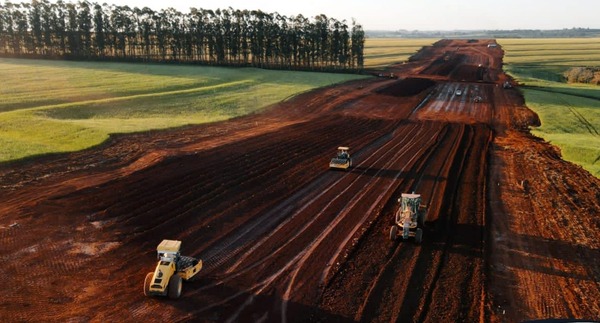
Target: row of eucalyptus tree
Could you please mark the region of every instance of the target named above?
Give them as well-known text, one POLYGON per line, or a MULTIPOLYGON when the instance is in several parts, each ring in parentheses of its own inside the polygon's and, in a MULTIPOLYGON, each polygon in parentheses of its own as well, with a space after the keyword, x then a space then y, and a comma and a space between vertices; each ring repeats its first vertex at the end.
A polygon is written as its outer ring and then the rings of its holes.
POLYGON ((299 69, 355 70, 363 68, 365 35, 362 26, 353 21, 350 27, 345 21, 339 21, 321 14, 309 19, 303 15, 289 16, 255 10, 236 10, 231 8, 212 10, 193 8, 186 14, 172 8, 156 11, 147 7, 141 8, 79 1, 75 3, 62 1, 33 0, 24 3, 0 2, 0 55, 5 56, 136 61, 184 62, 217 65, 251 66, 268 68, 299 69))

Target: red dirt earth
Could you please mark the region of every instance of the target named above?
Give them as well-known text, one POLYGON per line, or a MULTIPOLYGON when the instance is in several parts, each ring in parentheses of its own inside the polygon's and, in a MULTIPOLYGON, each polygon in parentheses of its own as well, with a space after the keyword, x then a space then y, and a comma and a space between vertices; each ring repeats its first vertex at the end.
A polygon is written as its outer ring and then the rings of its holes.
POLYGON ((503 89, 502 49, 486 47, 492 40, 443 40, 418 52, 410 62, 389 68, 399 79, 381 77, 342 84, 305 93, 260 113, 214 124, 115 137, 101 147, 75 153, 43 157, 0 166, 0 251, 4 281, 0 294, 0 314, 3 321, 157 321, 390 322, 506 322, 559 317, 598 319, 600 314, 600 181, 579 167, 562 160, 557 149, 529 134, 528 127, 540 123, 536 115, 525 107, 519 89, 503 89), (196 280, 184 284, 184 295, 178 300, 143 296, 143 277, 155 267, 155 248, 163 238, 183 240, 184 254, 201 258, 205 266, 196 280), (413 191, 421 194, 428 210, 423 244, 389 241, 388 233, 400 193, 413 191), (355 165, 348 172, 328 170, 328 163, 338 145, 350 145, 355 165))

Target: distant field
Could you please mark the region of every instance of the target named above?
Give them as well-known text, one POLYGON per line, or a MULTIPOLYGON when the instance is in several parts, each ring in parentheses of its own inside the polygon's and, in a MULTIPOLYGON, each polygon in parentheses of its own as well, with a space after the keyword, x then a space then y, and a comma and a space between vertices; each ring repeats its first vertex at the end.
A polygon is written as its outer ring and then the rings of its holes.
MULTIPOLYGON (((127 133, 218 121, 254 112, 299 93, 316 88, 357 78, 362 76, 301 72, 288 72, 263 70, 150 64, 98 63, 36 60, 0 59, 0 73, 2 80, 0 91, 0 162, 19 159, 30 156, 58 152, 76 151, 100 144, 112 133, 127 133)), ((380 67, 406 60, 424 45, 433 44, 434 39, 406 40, 368 39, 366 43, 366 67, 380 67)))
POLYGON ((569 67, 587 65, 600 66, 600 38, 578 38, 572 39, 498 39, 498 42, 502 45, 506 52, 505 63, 511 64, 533 64, 538 65, 542 63, 545 65, 569 67))
POLYGON ((392 64, 408 60, 408 58, 424 46, 431 45, 439 39, 410 39, 388 38, 367 38, 365 44, 365 68, 380 68, 392 64))
POLYGON ((80 150, 99 144, 107 139, 110 133, 127 133, 217 121, 251 113, 304 91, 361 77, 356 75, 274 71, 246 68, 241 69, 174 65, 76 62, 36 60, 0 59, 0 74, 2 78, 0 89, 0 162, 48 153, 80 150))
POLYGON ((542 124, 541 128, 534 129, 533 133, 560 147, 564 158, 580 165, 596 176, 600 178, 600 87, 596 85, 570 84, 564 83, 562 75, 569 67, 584 66, 600 66, 600 39, 498 39, 505 52, 505 69, 521 83, 527 85, 523 89, 528 107, 534 110, 540 117, 542 124))

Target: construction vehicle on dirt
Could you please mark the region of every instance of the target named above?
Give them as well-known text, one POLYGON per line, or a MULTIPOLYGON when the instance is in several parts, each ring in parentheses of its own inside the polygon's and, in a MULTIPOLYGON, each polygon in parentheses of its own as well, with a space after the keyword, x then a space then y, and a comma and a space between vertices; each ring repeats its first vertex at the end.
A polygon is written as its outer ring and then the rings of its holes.
POLYGON ((182 292, 182 280, 188 281, 194 277, 202 268, 202 261, 192 257, 182 256, 180 252, 182 242, 177 240, 168 240, 164 239, 157 247, 157 253, 158 263, 155 270, 146 275, 144 283, 144 295, 149 296, 167 296, 172 299, 176 299, 180 297, 182 292))
POLYGON ((413 237, 416 243, 421 243, 423 238, 423 229, 425 221, 426 211, 426 207, 421 204, 421 195, 412 193, 413 194, 403 193, 398 201, 401 204, 395 214, 394 223, 390 229, 389 234, 390 240, 395 241, 399 235, 404 240, 406 240, 413 237))
POLYGON ((329 166, 330 168, 339 169, 347 169, 352 166, 352 159, 348 151, 349 151, 349 147, 345 147, 342 146, 338 147, 338 152, 336 157, 332 159, 331 160, 329 166))

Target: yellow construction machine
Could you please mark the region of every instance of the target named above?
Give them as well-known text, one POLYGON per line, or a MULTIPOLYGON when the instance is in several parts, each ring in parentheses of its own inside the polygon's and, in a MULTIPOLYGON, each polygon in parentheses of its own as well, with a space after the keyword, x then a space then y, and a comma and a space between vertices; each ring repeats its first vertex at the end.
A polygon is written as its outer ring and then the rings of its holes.
POLYGON ((394 219, 394 223, 391 227, 389 233, 390 240, 395 241, 399 235, 404 240, 410 238, 414 238, 415 242, 421 244, 423 237, 423 231, 427 209, 426 206, 421 204, 421 195, 413 192, 412 194, 402 193, 401 197, 398 201, 400 205, 396 212, 394 219))
POLYGON ((177 240, 168 240, 164 239, 157 247, 157 253, 158 263, 154 272, 147 273, 144 283, 144 295, 149 296, 167 296, 173 299, 180 298, 182 291, 182 280, 188 281, 193 278, 202 268, 202 261, 192 257, 182 256, 180 252, 182 242, 177 240))
POLYGON ((330 168, 339 169, 347 169, 352 166, 352 160, 348 151, 349 151, 349 147, 344 147, 340 146, 339 148, 338 146, 338 152, 336 157, 332 159, 331 160, 329 166, 330 168))

